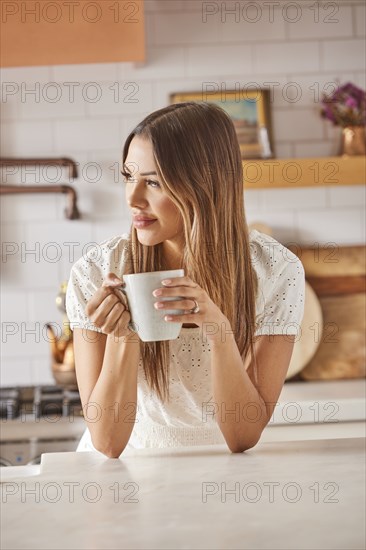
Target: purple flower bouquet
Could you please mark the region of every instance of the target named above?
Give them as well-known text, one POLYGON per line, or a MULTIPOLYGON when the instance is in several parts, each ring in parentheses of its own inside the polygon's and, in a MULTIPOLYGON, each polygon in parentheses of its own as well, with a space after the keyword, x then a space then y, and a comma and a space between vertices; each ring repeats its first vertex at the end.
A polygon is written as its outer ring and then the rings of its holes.
POLYGON ((321 104, 322 102, 321 116, 326 119, 330 120, 334 125, 343 127, 354 126, 366 126, 366 92, 351 83, 347 83, 337 88, 330 96, 323 94, 321 104))

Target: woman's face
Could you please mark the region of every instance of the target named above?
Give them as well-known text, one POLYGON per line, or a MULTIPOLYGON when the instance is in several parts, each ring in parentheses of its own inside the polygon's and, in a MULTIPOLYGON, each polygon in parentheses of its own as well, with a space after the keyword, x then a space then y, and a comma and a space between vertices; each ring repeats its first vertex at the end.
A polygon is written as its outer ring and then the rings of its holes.
POLYGON ((165 241, 170 241, 173 248, 181 247, 183 234, 183 220, 178 209, 163 189, 157 174, 152 145, 150 141, 135 135, 130 144, 128 154, 122 170, 126 183, 126 199, 133 216, 141 216, 156 219, 153 223, 143 225, 134 223, 139 241, 144 245, 152 246, 165 241))

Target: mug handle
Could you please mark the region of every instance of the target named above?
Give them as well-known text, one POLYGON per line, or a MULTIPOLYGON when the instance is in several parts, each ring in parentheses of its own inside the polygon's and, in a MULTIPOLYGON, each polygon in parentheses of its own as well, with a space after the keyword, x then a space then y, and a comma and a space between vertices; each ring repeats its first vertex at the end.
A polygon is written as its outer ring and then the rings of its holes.
MULTIPOLYGON (((127 311, 130 312, 130 308, 129 307, 127 294, 124 288, 122 287, 115 287, 113 288, 121 292, 124 296, 123 302, 125 306, 127 311)), ((128 328, 133 332, 137 332, 132 321, 130 321, 128 325, 128 328)))
POLYGON ((119 291, 123 294, 125 298, 121 298, 123 299, 124 306, 125 305, 127 310, 130 311, 128 301, 127 294, 124 288, 120 286, 121 287, 113 287, 114 289, 119 291))

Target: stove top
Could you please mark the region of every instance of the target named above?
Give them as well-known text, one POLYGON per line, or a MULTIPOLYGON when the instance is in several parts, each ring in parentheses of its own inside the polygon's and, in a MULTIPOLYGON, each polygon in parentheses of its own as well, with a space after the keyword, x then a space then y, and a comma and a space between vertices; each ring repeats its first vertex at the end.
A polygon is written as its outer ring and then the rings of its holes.
POLYGON ((0 387, 0 418, 3 420, 10 420, 25 417, 32 417, 35 419, 39 419, 43 417, 52 417, 57 416, 61 417, 82 416, 82 406, 78 390, 71 390, 55 385, 41 385, 39 386, 15 387, 0 387))

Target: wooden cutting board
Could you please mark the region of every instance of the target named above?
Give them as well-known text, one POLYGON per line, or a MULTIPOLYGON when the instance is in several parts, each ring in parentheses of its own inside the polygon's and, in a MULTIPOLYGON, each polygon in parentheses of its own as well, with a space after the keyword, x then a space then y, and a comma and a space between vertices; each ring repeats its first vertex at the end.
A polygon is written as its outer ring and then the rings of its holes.
POLYGON ((305 281, 304 315, 301 325, 301 333, 299 333, 299 337, 295 342, 289 367, 286 376, 286 380, 290 379, 302 371, 305 365, 307 365, 315 354, 319 345, 323 331, 323 323, 322 308, 319 299, 309 283, 305 281), (314 327, 316 327, 316 332, 318 336, 314 338, 314 327))
MULTIPOLYGON (((304 266, 307 281, 315 291, 320 302, 323 316, 323 330, 318 347, 314 355, 299 374, 300 378, 308 380, 357 378, 365 378, 366 346, 365 338, 366 328, 366 295, 365 291, 366 259, 365 246, 338 247, 329 244, 326 246, 309 248, 288 246, 301 260, 304 266)), ((314 326, 314 339, 317 331, 314 326)))
POLYGON ((365 367, 366 355, 365 351, 366 311, 366 293, 357 293, 334 296, 325 296, 319 297, 323 314, 323 332, 320 344, 314 356, 300 373, 300 378, 308 380, 331 379, 360 378, 365 377, 366 371, 365 367))
POLYGON ((361 245, 357 246, 345 246, 341 247, 334 243, 326 243, 310 247, 298 246, 290 244, 286 246, 300 258, 304 266, 307 276, 313 276, 317 277, 326 276, 364 276, 366 271, 366 251, 365 246, 361 245))
POLYGON ((366 246, 354 246, 340 247, 333 243, 327 243, 321 246, 316 246, 309 248, 289 245, 288 248, 298 256, 302 262, 305 270, 306 279, 318 295, 322 296, 351 294, 365 292, 366 256, 366 246))

